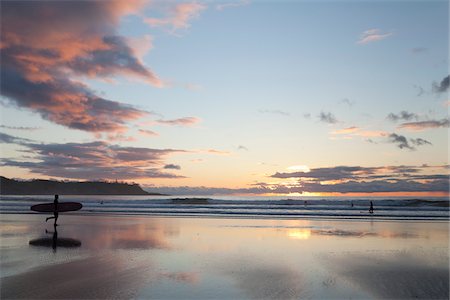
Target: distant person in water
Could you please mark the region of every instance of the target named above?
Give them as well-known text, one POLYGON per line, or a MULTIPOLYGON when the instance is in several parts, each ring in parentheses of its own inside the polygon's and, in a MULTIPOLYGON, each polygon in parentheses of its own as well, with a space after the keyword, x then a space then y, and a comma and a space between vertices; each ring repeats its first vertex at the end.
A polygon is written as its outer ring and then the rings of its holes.
POLYGON ((58 216, 58 202, 59 204, 58 200, 59 196, 57 195, 55 195, 54 204, 54 215, 55 216, 46 218, 46 222, 50 219, 55 219, 54 223, 55 227, 57 222, 58 216))
POLYGON ((374 213, 373 203, 371 200, 370 203, 369 213, 372 214, 374 213))

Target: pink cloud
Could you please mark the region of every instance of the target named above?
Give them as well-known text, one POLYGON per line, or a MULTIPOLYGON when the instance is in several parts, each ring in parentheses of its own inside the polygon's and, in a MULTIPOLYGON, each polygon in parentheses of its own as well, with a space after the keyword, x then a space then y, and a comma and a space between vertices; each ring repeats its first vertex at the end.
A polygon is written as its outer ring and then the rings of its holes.
POLYGON ((139 129, 138 131, 140 135, 149 136, 159 136, 159 134, 153 131, 144 129, 139 129))
POLYGON ((416 122, 412 122, 404 123, 397 127, 400 129, 404 129, 414 131, 422 131, 430 129, 441 128, 449 128, 450 126, 450 119, 446 118, 448 119, 436 120, 422 121, 416 122))
POLYGON ((197 17, 202 10, 206 9, 206 5, 195 2, 189 3, 180 3, 174 6, 167 9, 167 16, 164 18, 147 18, 143 21, 151 26, 155 27, 168 26, 172 28, 172 31, 175 31, 179 29, 185 29, 190 26, 189 21, 194 18, 197 17))
POLYGON ((360 128, 355 126, 351 126, 353 127, 350 127, 330 132, 332 133, 330 134, 337 135, 346 135, 349 137, 353 136, 368 137, 380 137, 385 136, 389 133, 382 131, 377 131, 363 130, 360 128))
POLYGON ((157 120, 156 123, 166 125, 188 126, 192 126, 200 122, 201 120, 200 118, 194 117, 186 117, 177 119, 169 120, 157 120))
POLYGON ((353 127, 350 127, 338 130, 332 132, 332 134, 340 135, 341 134, 346 134, 353 133, 359 130, 359 128, 355 126, 351 126, 353 127))
POLYGON ((161 87, 165 84, 153 71, 143 64, 141 57, 151 41, 147 38, 147 45, 137 50, 132 49, 130 40, 117 34, 117 28, 122 17, 131 14, 136 14, 144 7, 145 1, 72 1, 68 2, 48 1, 37 1, 21 2, 9 1, 2 4, 1 16, 2 28, 2 45, 1 94, 18 107, 25 108, 38 113, 46 120, 71 128, 93 132, 124 132, 128 127, 127 123, 147 115, 149 113, 112 100, 101 98, 85 84, 79 81, 79 77, 111 79, 118 75, 138 78, 156 87, 161 87))
POLYGON ((356 42, 359 44, 365 44, 376 41, 382 40, 392 35, 392 32, 382 33, 381 33, 380 29, 372 29, 365 31, 361 34, 360 39, 356 42))
POLYGON ((209 154, 220 155, 230 155, 231 153, 227 151, 223 151, 214 149, 208 149, 201 152, 205 152, 209 154))

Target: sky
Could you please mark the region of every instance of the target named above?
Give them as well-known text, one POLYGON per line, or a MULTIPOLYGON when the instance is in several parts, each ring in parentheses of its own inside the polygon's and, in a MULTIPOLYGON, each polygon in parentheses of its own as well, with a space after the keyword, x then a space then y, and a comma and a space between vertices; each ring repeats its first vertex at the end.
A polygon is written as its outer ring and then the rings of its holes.
POLYGON ((0 172, 2 176, 25 179, 40 178, 63 180, 115 180, 138 183, 148 190, 174 193, 225 194, 358 195, 448 195, 449 187, 449 68, 449 1, 71 1, 6 1, 1 1, 1 73, 0 172))

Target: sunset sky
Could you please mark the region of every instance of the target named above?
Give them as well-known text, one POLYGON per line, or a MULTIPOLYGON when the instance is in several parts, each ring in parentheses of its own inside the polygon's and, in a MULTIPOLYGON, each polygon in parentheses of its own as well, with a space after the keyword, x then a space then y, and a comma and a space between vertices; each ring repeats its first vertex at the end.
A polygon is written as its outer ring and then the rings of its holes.
POLYGON ((118 180, 137 183, 156 191, 184 193, 265 194, 369 193, 373 195, 392 192, 403 195, 421 192, 431 195, 448 194, 449 182, 448 130, 449 126, 449 9, 447 1, 242 1, 1 1, 1 115, 0 132, 1 152, 1 175, 11 178, 46 178, 76 180, 118 180))

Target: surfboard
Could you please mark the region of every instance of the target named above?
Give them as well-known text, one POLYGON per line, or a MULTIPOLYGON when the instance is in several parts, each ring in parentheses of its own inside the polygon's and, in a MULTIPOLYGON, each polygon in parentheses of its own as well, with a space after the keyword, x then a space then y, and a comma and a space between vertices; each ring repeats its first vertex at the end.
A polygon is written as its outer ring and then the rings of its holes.
POLYGON ((57 206, 57 210, 55 210, 55 206, 54 203, 45 203, 34 205, 29 208, 33 211, 40 212, 51 212, 49 213, 57 212, 61 212, 76 211, 81 209, 82 208, 82 204, 77 202, 59 202, 57 206))

